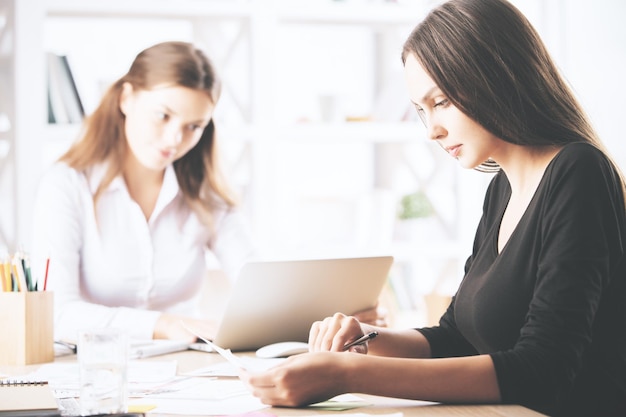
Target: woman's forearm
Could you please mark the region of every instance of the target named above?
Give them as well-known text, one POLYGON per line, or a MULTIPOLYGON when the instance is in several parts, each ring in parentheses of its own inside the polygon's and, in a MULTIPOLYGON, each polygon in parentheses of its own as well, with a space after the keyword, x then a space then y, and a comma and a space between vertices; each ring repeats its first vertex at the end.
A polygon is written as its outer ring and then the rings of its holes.
POLYGON ((263 403, 276 406, 300 406, 324 400, 343 393, 358 393, 400 398, 440 402, 491 403, 500 403, 500 395, 492 359, 488 355, 440 359, 418 359, 381 357, 351 352, 333 352, 321 351, 293 356, 283 363, 264 372, 247 372, 242 370, 240 376, 244 382, 263 403))
POLYGON ((368 343, 368 351, 370 355, 393 357, 414 358, 431 358, 430 346, 426 338, 419 332, 413 329, 395 330, 387 328, 372 328, 367 331, 375 330, 379 333, 377 337, 368 343))
POLYGON ((489 355, 438 359, 414 359, 388 358, 353 354, 347 365, 351 368, 348 372, 346 392, 354 392, 394 397, 442 402, 500 403, 500 394, 493 363, 489 355))

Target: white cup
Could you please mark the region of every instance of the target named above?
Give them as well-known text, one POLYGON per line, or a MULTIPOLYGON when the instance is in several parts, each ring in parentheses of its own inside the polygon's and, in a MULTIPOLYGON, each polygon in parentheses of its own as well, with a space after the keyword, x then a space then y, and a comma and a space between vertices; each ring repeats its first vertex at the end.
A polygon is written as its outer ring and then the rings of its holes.
POLYGON ((111 328, 93 329, 80 331, 78 341, 78 357, 80 373, 80 409, 81 415, 122 413, 127 411, 128 403, 128 394, 127 381, 129 349, 129 339, 127 333, 123 330, 111 328))

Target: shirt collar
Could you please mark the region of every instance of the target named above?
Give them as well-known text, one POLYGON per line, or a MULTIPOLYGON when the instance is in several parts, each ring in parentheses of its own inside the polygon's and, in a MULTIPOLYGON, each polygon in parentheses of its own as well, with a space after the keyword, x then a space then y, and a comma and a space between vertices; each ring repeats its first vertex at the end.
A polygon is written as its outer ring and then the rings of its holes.
POLYGON ((180 190, 179 184, 176 175, 173 165, 170 165, 166 168, 164 176, 163 183, 154 211, 155 214, 159 212, 179 194, 180 190))
MULTIPOLYGON (((166 166, 162 188, 159 195, 155 212, 166 205, 176 197, 180 190, 180 189, 173 165, 166 166)), ((90 191, 94 194, 105 176, 108 166, 105 162, 95 165, 87 170, 87 175, 90 191)), ((122 175, 117 175, 107 187, 106 192, 121 190, 126 190, 127 187, 122 175)))

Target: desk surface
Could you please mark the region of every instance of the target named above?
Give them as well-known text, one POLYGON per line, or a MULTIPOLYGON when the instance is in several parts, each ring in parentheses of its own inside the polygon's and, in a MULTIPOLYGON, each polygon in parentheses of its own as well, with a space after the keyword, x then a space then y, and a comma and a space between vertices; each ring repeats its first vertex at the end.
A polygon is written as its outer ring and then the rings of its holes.
MULTIPOLYGON (((471 416, 475 417, 486 416, 527 417, 538 417, 544 415, 521 406, 513 405, 448 405, 428 403, 417 401, 405 400, 357 394, 371 405, 353 410, 340 412, 319 411, 305 408, 300 409, 271 407, 262 411, 277 416, 307 416, 327 414, 349 414, 354 413, 376 415, 402 412, 404 417, 423 416, 471 416)), ((178 364, 178 372, 183 373, 224 361, 218 354, 193 351, 181 352, 144 359, 144 361, 151 361, 176 360, 178 364)), ((12 375, 21 375, 37 368, 40 365, 29 365, 27 366, 0 366, 0 373, 12 375)), ((76 355, 56 358, 55 362, 72 362, 76 360, 76 355)), ((156 417, 160 415, 148 412, 147 417, 156 417)))

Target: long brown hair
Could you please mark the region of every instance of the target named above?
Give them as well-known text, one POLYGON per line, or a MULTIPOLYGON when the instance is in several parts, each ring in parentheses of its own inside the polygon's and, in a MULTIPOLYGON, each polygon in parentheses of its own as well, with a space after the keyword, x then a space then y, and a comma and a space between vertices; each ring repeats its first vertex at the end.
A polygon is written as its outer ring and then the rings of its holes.
MULTIPOLYGON (((129 150, 124 129, 125 117, 119 106, 123 83, 130 83, 135 90, 150 89, 157 85, 164 84, 180 86, 206 92, 213 104, 217 103, 220 94, 221 84, 209 59, 201 50, 186 42, 163 42, 145 49, 136 56, 127 73, 108 88, 95 111, 85 119, 83 130, 79 139, 59 160, 80 171, 99 163, 107 162, 108 168, 94 195, 94 204, 115 177, 121 174, 123 162, 129 150)), ((234 206, 235 202, 224 182, 218 167, 216 150, 215 126, 212 119, 203 132, 197 145, 173 164, 181 190, 186 201, 206 225, 213 225, 213 211, 218 208, 229 208, 234 206)))
MULTIPOLYGON (((592 126, 587 115, 557 68, 539 35, 523 14, 506 0, 450 0, 433 9, 413 31, 405 42, 402 53, 403 64, 409 54, 413 54, 445 95, 456 107, 491 133, 510 143, 529 146, 560 146, 574 142, 588 142, 604 152, 620 174, 623 189, 626 195, 626 183, 617 165, 610 156, 592 126)), ((478 169, 491 171, 500 169, 494 161, 486 161, 478 169)))

